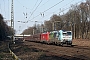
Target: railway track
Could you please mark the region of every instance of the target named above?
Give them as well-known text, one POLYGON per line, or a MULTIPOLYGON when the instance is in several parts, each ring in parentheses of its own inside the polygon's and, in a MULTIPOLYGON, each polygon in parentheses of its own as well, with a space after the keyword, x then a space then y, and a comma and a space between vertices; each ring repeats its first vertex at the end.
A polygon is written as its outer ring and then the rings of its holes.
MULTIPOLYGON (((43 44, 56 46, 65 47, 75 48, 80 49, 90 50, 90 46, 80 46, 76 44, 72 44, 72 46, 70 45, 62 45, 64 46, 54 44, 50 44, 38 42, 36 42, 34 43, 38 43, 43 44)), ((33 42, 35 41, 26 41, 29 42, 33 42)))
MULTIPOLYGON (((21 44, 19 45, 18 43, 17 47, 18 47, 16 50, 17 50, 19 51, 14 54, 16 54, 20 57, 18 58, 21 58, 21 60, 24 60, 23 57, 21 57, 23 54, 24 52, 24 55, 33 55, 33 52, 35 54, 36 53, 36 56, 33 57, 39 56, 40 55, 37 55, 37 53, 40 54, 42 54, 42 51, 44 53, 45 57, 44 56, 45 60, 48 56, 49 58, 52 57, 51 59, 53 59, 53 56, 58 58, 55 59, 59 59, 60 58, 66 60, 64 59, 74 60, 78 59, 76 60, 90 60, 90 47, 89 46, 85 46, 73 45, 73 47, 65 46, 63 47, 54 45, 50 45, 39 43, 25 41, 22 43, 18 42, 16 42, 21 44), (18 50, 19 49, 21 50, 18 50)), ((31 57, 32 58, 32 56, 28 56, 27 58, 27 60, 29 60, 28 58, 31 57)), ((33 60, 34 59, 35 60, 34 57, 33 59, 30 60, 33 60)), ((41 59, 42 60, 42 58, 40 57, 41 59)), ((15 51, 15 48, 14 50, 15 51)))

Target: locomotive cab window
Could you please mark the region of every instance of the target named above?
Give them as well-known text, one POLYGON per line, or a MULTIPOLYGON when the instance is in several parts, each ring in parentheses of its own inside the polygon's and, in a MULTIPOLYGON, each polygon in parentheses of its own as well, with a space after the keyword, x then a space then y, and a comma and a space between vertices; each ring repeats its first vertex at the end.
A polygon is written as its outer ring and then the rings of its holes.
POLYGON ((67 35, 71 35, 71 32, 67 32, 67 35))
POLYGON ((67 35, 66 31, 64 34, 63 32, 63 36, 66 36, 67 35))
POLYGON ((65 32, 64 31, 63 36, 71 35, 71 32, 65 32))

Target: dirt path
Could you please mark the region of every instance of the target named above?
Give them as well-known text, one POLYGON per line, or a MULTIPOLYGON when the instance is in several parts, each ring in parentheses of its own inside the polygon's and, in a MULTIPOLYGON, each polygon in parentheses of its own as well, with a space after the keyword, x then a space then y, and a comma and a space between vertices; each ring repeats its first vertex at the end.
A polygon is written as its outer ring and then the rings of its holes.
POLYGON ((62 47, 60 46, 53 45, 49 45, 38 43, 25 41, 21 43, 20 42, 18 43, 17 41, 16 45, 13 50, 16 54, 18 56, 20 56, 18 57, 22 59, 20 60, 68 60, 66 59, 71 60, 77 60, 75 59, 80 60, 90 60, 90 42, 88 39, 87 41, 83 40, 82 41, 80 40, 73 40, 73 44, 74 46, 73 47, 67 46, 62 47))

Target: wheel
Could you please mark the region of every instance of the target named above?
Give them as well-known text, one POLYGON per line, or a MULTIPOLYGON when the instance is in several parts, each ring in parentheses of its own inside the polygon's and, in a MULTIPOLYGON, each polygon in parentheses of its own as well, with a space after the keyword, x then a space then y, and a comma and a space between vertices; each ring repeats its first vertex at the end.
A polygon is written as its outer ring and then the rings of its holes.
POLYGON ((63 46, 63 43, 59 44, 62 46, 63 46))
POLYGON ((47 46, 48 45, 51 43, 47 42, 47 46))

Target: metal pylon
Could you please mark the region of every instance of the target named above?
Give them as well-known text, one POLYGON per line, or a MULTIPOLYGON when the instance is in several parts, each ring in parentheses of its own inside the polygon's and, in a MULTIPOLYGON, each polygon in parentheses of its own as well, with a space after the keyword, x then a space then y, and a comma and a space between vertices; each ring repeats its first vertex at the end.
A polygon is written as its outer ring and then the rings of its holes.
POLYGON ((11 26, 13 30, 14 28, 14 13, 13 4, 13 0, 12 0, 11 5, 11 26))
POLYGON ((14 11, 13 6, 14 8, 13 4, 13 0, 11 2, 11 28, 13 29, 12 32, 13 30, 12 40, 15 45, 14 33, 14 11))

